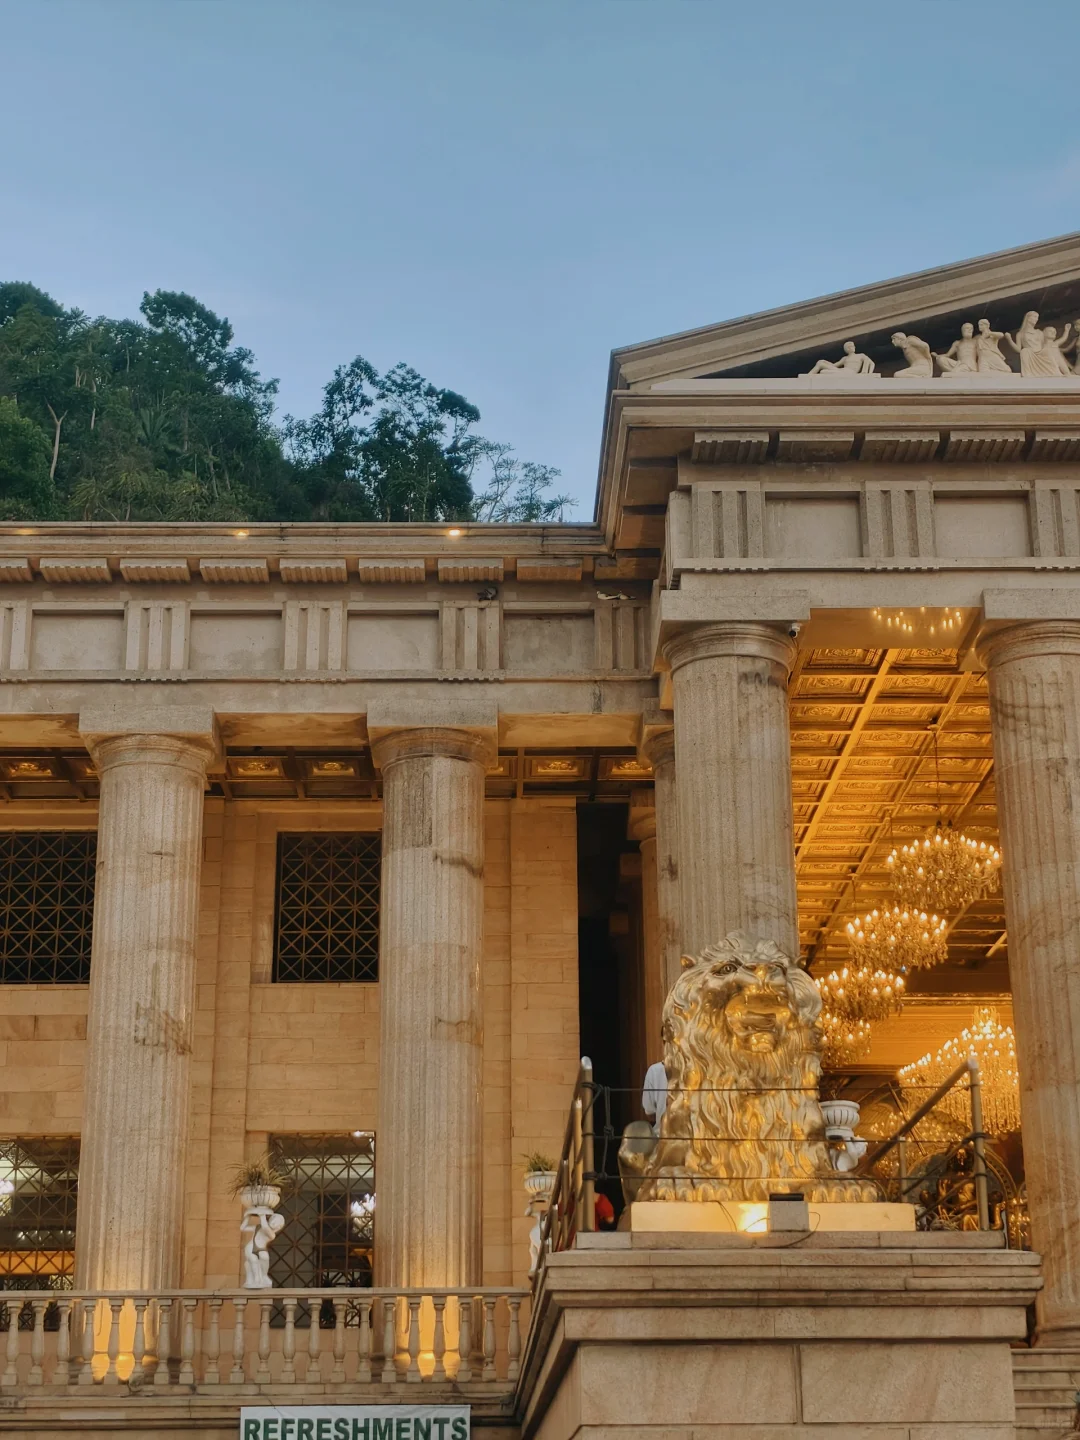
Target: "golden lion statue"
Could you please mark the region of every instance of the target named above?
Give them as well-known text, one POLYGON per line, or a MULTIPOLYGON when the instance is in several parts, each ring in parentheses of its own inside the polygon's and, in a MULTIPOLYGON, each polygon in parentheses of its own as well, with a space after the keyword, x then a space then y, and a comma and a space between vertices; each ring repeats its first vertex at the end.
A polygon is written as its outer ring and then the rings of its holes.
POLYGON ((658 1138, 645 1121, 628 1125, 618 1156, 627 1200, 761 1201, 777 1190, 799 1189, 810 1202, 877 1199, 873 1182, 841 1177, 831 1168, 818 1097, 821 999, 810 977, 774 944, 735 932, 695 957, 683 956, 683 970, 666 999, 663 1022, 668 1099, 658 1138))

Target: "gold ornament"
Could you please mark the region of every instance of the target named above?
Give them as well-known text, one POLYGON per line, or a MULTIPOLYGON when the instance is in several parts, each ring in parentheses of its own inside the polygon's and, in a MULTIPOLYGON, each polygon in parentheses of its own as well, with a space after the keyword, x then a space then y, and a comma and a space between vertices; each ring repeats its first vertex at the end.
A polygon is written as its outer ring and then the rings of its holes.
POLYGON ((814 980, 821 995, 824 1010, 842 1019, 859 1019, 867 1021, 885 1019, 901 1010, 904 988, 903 977, 888 971, 851 964, 814 980))
MULTIPOLYGON (((934 1056, 927 1054, 899 1071, 899 1079, 912 1103, 919 1106, 968 1056, 974 1056, 980 1063, 982 1086, 983 1121, 988 1132, 996 1136, 1020 1129, 1019 1080, 1013 1030, 999 1022, 996 1006, 976 1007, 972 1025, 944 1044, 934 1056)), ((966 1078, 945 1095, 939 1108, 967 1127, 971 1120, 969 1084, 966 1078)))
POLYGON ((853 1064, 869 1055, 871 1041, 871 1027, 864 1019, 842 1017, 832 1012, 823 1010, 819 1018, 822 1040, 822 1064, 827 1070, 853 1064))
POLYGON ((667 997, 663 1011, 668 1099, 658 1138, 646 1122, 632 1122, 625 1132, 618 1158, 626 1197, 635 1200, 766 1201, 778 1188, 798 1188, 811 1202, 872 1200, 878 1194, 871 1181, 838 1175, 831 1164, 818 1097, 820 1062, 816 1027, 821 1001, 808 974, 773 942, 733 931, 725 940, 681 961, 683 967, 667 997))
POLYGON ((920 839, 892 850, 885 863, 891 874, 894 894, 901 904, 929 911, 960 910, 997 886, 1002 859, 1000 852, 986 841, 977 841, 954 829, 952 824, 940 822, 920 839))
POLYGON ((873 911, 848 923, 847 930, 853 961, 858 968, 867 967, 892 973, 902 969, 928 968, 947 961, 946 920, 933 913, 897 906, 873 911))

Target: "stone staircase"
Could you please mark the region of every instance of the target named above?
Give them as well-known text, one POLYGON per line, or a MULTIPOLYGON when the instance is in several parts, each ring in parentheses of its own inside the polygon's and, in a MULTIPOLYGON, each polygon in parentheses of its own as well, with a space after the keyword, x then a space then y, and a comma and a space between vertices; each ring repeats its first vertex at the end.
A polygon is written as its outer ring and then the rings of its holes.
POLYGON ((1077 1413, 1076 1394, 1080 1387, 1080 1351, 1048 1348, 1016 1349, 1013 1353, 1013 1367, 1016 1408, 1016 1440, 1056 1440, 1072 1432, 1077 1413))

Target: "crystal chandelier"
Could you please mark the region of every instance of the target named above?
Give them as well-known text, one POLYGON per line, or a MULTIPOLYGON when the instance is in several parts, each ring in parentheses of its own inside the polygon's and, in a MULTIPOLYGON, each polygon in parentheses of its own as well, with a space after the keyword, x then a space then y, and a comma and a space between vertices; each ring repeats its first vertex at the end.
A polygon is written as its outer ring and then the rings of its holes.
MULTIPOLYGON (((972 1025, 944 1044, 934 1056, 927 1054, 898 1072, 901 1083, 914 1105, 922 1104, 969 1055, 979 1060, 982 1082, 983 1123, 990 1134, 999 1135, 1020 1129, 1019 1081, 1013 1030, 1000 1023, 996 1006, 976 1007, 972 1025)), ((968 1081, 964 1079, 945 1096, 939 1107, 967 1127, 971 1119, 968 1081)))
POLYGON ((946 930, 948 922, 936 914, 898 906, 872 911, 849 922, 846 928, 854 964, 861 969, 881 970, 889 973, 914 968, 930 968, 947 960, 946 930))
POLYGON ((901 1010, 904 988, 903 977, 888 971, 852 964, 815 980, 825 1010, 842 1019, 871 1021, 885 1019, 901 1010))
POLYGON ((871 1040, 870 1025, 863 1019, 845 1018, 824 1009, 819 1019, 822 1041, 822 1063, 827 1068, 835 1068, 857 1062, 869 1055, 871 1040))
POLYGON ((960 910, 996 886, 1001 865, 1001 854, 993 845, 972 839, 939 820, 935 827, 921 838, 892 850, 886 861, 892 880, 894 894, 900 903, 931 911, 960 910))

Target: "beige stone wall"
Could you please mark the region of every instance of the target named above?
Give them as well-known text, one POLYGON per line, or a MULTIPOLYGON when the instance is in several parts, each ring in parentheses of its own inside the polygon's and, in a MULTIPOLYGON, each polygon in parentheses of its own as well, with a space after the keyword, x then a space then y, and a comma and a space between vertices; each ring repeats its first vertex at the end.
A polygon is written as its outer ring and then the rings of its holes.
MULTIPOLYGON (((228 1194, 231 1169, 262 1152, 269 1132, 345 1132, 376 1128, 380 989, 376 984, 271 984, 277 834, 282 831, 378 829, 382 810, 372 802, 281 803, 209 799, 206 803, 193 1039, 190 1140, 187 1154, 183 1285, 233 1286, 239 1279, 238 1207, 228 1194)), ((578 1058, 576 819, 574 800, 506 800, 486 803, 484 994, 484 1282, 491 1285, 523 1280, 527 1271, 529 1221, 524 1215, 521 1156, 533 1148, 559 1154, 578 1058)), ((0 1134, 17 1135, 79 1133, 87 990, 79 986, 0 986, 0 1134)), ((56 813, 29 806, 5 811, 5 824, 18 828, 95 824, 95 807, 56 807, 56 813)))

